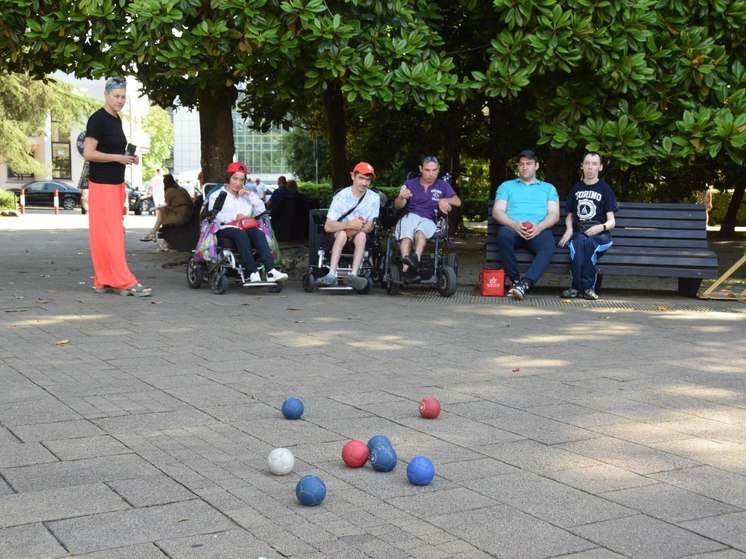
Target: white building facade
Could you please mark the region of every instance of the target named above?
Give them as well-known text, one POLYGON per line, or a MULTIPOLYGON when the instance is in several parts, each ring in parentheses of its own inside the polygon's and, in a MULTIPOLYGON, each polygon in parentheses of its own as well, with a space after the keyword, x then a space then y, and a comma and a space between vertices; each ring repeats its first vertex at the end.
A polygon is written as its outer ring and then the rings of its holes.
MULTIPOLYGON (((281 143, 285 130, 274 129, 267 133, 262 133, 251 130, 239 113, 234 111, 233 120, 235 151, 234 159, 247 164, 253 180, 258 177, 266 184, 275 184, 279 175, 284 175, 288 178, 293 178, 285 161, 281 143)), ((201 138, 198 110, 177 109, 172 112, 175 135, 175 141, 173 149, 173 173, 180 183, 189 182, 198 174, 201 167, 201 138)))

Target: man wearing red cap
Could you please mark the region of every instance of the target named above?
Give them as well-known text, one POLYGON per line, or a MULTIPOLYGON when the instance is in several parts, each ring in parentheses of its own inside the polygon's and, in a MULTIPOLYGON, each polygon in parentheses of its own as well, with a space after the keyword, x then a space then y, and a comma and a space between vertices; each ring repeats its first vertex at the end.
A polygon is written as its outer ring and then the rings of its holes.
POLYGON ((369 192, 370 183, 376 177, 374 169, 369 163, 359 162, 351 173, 352 185, 338 192, 334 197, 328 211, 324 228, 326 232, 333 234, 334 238, 331 253, 329 271, 327 275, 317 279, 317 284, 321 286, 332 287, 337 285, 337 269, 343 248, 349 240, 354 246, 353 260, 350 274, 342 278, 345 284, 357 290, 365 289, 368 280, 357 275, 363 258, 367 239, 367 234, 371 232, 380 210, 380 197, 374 192, 369 192))

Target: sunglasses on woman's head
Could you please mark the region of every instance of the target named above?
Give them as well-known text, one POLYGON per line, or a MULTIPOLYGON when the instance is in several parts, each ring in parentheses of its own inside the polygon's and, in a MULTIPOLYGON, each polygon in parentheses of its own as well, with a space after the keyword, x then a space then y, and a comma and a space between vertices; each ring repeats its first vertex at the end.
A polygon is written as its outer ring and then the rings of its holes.
POLYGON ((125 78, 120 78, 109 78, 106 82, 105 87, 105 91, 110 92, 115 89, 124 88, 127 86, 125 78))

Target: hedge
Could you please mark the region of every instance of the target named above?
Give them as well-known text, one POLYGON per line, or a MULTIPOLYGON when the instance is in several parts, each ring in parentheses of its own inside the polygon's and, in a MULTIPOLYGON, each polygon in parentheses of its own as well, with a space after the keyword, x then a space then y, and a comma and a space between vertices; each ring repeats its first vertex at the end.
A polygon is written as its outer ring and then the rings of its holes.
MULTIPOLYGON (((482 198, 466 198, 462 200, 464 220, 479 222, 487 219, 487 200, 482 198)), ((722 223, 732 196, 732 192, 725 192, 715 191, 713 195, 713 208, 710 213, 710 225, 718 225, 722 223)), ((303 183, 299 188, 302 193, 311 198, 319 199, 321 207, 328 207, 332 197, 332 191, 329 184, 303 183)), ((400 186, 384 186, 374 185, 376 189, 382 192, 390 199, 397 196, 400 186)), ((746 203, 743 203, 737 215, 736 226, 746 226, 746 203)), ((693 197, 689 202, 695 202, 693 197)))
POLYGON ((17 201, 16 196, 13 192, 4 189, 0 189, 0 210, 13 210, 17 208, 17 201))
MULTIPOLYGON (((714 191, 713 194, 713 206, 709 216, 709 225, 720 225, 724 219, 733 194, 729 192, 714 191)), ((742 203, 737 213, 736 222, 736 226, 746 226, 746 203, 742 203)))

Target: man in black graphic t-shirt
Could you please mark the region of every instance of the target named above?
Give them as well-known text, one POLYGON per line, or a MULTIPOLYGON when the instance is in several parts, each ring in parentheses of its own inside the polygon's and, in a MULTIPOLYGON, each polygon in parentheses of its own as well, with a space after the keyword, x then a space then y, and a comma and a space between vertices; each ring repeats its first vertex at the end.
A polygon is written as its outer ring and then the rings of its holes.
POLYGON ((591 300, 598 299, 595 289, 597 275, 595 265, 599 257, 613 245, 610 232, 615 226, 614 212, 619 210, 613 190, 607 183, 599 179, 599 173, 604 168, 600 154, 590 151, 584 157, 582 165, 584 179, 573 186, 568 196, 566 204, 567 213, 566 222, 566 230, 559 242, 560 247, 569 246, 571 260, 572 286, 560 295, 564 298, 574 298, 581 297, 591 300))

